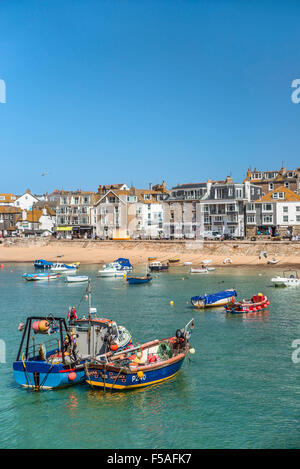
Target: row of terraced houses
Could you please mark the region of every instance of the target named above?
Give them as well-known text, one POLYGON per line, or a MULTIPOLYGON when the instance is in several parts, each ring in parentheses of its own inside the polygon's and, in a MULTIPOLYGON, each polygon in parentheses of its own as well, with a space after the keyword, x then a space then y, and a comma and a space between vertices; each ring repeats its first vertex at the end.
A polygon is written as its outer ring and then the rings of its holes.
POLYGON ((198 239, 220 235, 225 239, 230 238, 276 237, 296 239, 300 236, 300 167, 291 171, 283 167, 277 171, 268 171, 248 170, 243 182, 234 182, 230 176, 221 181, 211 180, 205 182, 180 184, 168 190, 165 182, 155 185, 150 184, 146 190, 128 186, 124 183, 99 186, 97 191, 73 191, 59 190, 41 195, 32 194, 29 189, 23 195, 0 194, 0 236, 35 236, 80 237, 106 239, 198 239))

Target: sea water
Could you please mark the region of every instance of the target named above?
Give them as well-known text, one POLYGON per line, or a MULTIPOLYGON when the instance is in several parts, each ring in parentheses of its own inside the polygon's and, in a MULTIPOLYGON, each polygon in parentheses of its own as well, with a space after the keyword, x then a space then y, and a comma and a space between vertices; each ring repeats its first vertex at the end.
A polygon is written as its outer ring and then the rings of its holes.
POLYGON ((172 336, 191 319, 195 317, 195 327, 190 341, 196 352, 190 359, 186 359, 180 372, 170 380, 145 389, 115 393, 92 389, 85 384, 54 391, 28 392, 14 382, 12 369, 22 334, 17 330, 19 322, 24 322, 28 315, 52 314, 66 317, 69 306, 75 305, 78 313, 87 314, 87 303, 84 298, 86 286, 81 284, 67 284, 62 280, 47 282, 26 282, 20 277, 23 272, 32 272, 33 268, 27 264, 6 264, 0 272, 0 339, 5 341, 6 351, 5 363, 0 363, 0 448, 7 448, 192 448, 300 448, 300 364, 292 361, 293 341, 300 338, 300 288, 275 289, 269 281, 276 269, 224 267, 206 275, 188 274, 189 268, 171 267, 169 273, 156 273, 151 284, 129 286, 123 278, 97 278, 97 266, 81 266, 80 275, 89 275, 92 281, 92 305, 97 308, 100 316, 110 318, 129 329, 135 340, 141 343, 154 339, 172 336), (223 308, 192 310, 190 303, 191 296, 214 292, 235 287, 239 298, 249 297, 259 292, 266 294, 271 303, 267 311, 248 315, 226 315, 223 308))

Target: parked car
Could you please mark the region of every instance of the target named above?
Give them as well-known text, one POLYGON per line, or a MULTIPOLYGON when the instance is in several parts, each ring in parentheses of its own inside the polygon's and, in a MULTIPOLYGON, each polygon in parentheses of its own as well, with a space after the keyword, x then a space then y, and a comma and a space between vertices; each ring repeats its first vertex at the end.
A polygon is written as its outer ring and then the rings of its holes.
POLYGON ((220 240, 222 236, 221 233, 214 231, 204 231, 203 234, 204 240, 220 240))

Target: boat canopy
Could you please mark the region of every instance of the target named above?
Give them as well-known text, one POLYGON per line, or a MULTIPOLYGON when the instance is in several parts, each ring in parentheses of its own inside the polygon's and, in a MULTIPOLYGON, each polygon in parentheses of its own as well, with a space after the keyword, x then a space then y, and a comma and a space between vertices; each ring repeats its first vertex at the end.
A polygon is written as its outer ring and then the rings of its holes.
POLYGON ((35 264, 40 265, 49 265, 49 266, 53 265, 53 262, 47 261, 43 259, 37 259, 39 260, 35 260, 35 264))
POLYGON ((193 304, 199 302, 199 301, 203 301, 205 305, 212 304, 220 300, 234 296, 235 296, 236 298, 237 294, 236 290, 232 289, 233 290, 227 290, 219 292, 212 294, 205 295, 192 297, 191 299, 191 303, 193 304))
POLYGON ((126 267, 132 267, 131 263, 130 263, 129 259, 123 258, 118 258, 115 262, 119 263, 121 266, 126 267))

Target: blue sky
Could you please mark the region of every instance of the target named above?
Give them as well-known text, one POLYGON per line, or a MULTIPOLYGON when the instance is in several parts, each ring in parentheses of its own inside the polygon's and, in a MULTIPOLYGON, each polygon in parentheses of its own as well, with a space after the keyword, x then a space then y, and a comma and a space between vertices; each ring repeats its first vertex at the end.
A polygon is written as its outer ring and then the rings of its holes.
POLYGON ((296 1, 198 0, 62 0, 2 0, 0 4, 0 78, 6 82, 6 104, 0 104, 0 151, 1 163, 0 192, 22 193, 28 186, 35 194, 57 188, 97 190, 98 184, 124 182, 140 187, 166 180, 169 187, 179 183, 221 179, 230 173, 237 182, 243 178, 249 165, 263 170, 280 168, 283 162, 289 168, 300 166, 299 152, 300 106, 291 102, 291 82, 300 76, 300 3, 296 1))

